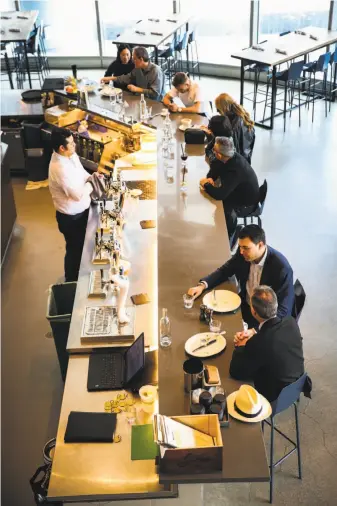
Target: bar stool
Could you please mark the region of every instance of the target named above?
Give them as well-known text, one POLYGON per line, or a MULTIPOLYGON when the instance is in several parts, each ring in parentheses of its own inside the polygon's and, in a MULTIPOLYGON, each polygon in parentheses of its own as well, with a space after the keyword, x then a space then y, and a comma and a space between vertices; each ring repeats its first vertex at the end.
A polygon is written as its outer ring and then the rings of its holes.
MULTIPOLYGON (((16 76, 16 83, 18 89, 23 87, 21 82, 18 78, 18 59, 15 54, 11 57, 9 57, 7 51, 6 44, 2 42, 1 45, 1 76, 7 76, 11 89, 14 89, 13 78, 13 74, 17 75, 16 76)), ((1 81, 5 81, 5 79, 1 79, 1 81)))
POLYGON ((312 123, 314 120, 314 112, 315 96, 315 92, 319 90, 316 89, 316 72, 323 72, 322 93, 325 98, 325 115, 327 118, 327 96, 326 98, 327 90, 327 77, 328 69, 331 57, 331 52, 326 53, 321 55, 316 61, 308 63, 304 65, 303 70, 304 74, 308 72, 310 74, 308 91, 307 98, 307 105, 309 109, 311 90, 312 92, 312 123), (313 75, 313 86, 311 83, 313 75))
POLYGON ((188 40, 188 46, 191 52, 190 68, 193 78, 194 78, 196 74, 200 80, 200 67, 198 55, 197 43, 195 37, 195 32, 193 31, 189 33, 188 40), (194 53, 194 49, 195 51, 195 56, 194 53))
MULTIPOLYGON (((28 39, 27 46, 27 52, 29 60, 29 68, 31 75, 31 80, 39 80, 41 88, 45 75, 47 75, 49 71, 46 65, 47 58, 42 56, 39 42, 40 26, 34 30, 33 35, 28 39), (35 79, 32 74, 36 74, 37 76, 35 79)), ((18 44, 14 50, 16 54, 20 57, 19 66, 18 73, 19 71, 19 79, 24 83, 27 70, 26 60, 24 56, 24 50, 22 44, 18 44)))
POLYGON ((185 55, 187 55, 188 34, 187 30, 181 38, 179 42, 175 45, 174 50, 178 54, 177 65, 179 71, 184 71, 183 67, 182 58, 182 52, 185 51, 185 55))
POLYGON ((335 96, 337 89, 337 46, 335 50, 331 55, 330 60, 331 75, 330 79, 329 100, 329 113, 331 109, 331 102, 335 100, 335 96))
POLYGON ((274 469, 279 465, 293 453, 297 450, 298 468, 298 478, 302 480, 302 477, 300 443, 300 438, 299 421, 297 403, 304 388, 307 379, 307 375, 305 372, 298 380, 282 389, 282 390, 277 399, 271 403, 272 409, 272 414, 269 420, 262 421, 262 432, 264 432, 264 423, 268 424, 271 428, 270 441, 270 459, 269 463, 270 473, 270 483, 269 502, 272 503, 273 497, 274 469), (296 434, 296 443, 275 426, 274 420, 276 415, 286 410, 293 405, 294 407, 296 434), (274 431, 275 431, 290 443, 293 445, 293 448, 280 459, 274 463, 274 431))
MULTIPOLYGON (((301 83, 301 74, 304 67, 304 61, 295 62, 290 65, 289 69, 276 73, 276 80, 284 83, 284 102, 283 107, 284 129, 284 133, 286 129, 286 122, 287 104, 290 103, 290 118, 292 110, 295 91, 297 84, 298 94, 299 122, 299 126, 301 126, 301 83), (290 93, 290 98, 288 98, 288 90, 290 93)), ((268 103, 268 94, 271 80, 270 76, 267 83, 266 97, 264 110, 263 121, 265 118, 265 114, 268 103)))
POLYGON ((171 84, 172 78, 176 71, 177 67, 177 60, 175 57, 175 42, 173 38, 169 46, 169 47, 159 52, 158 57, 159 64, 164 74, 165 78, 167 78, 169 84, 171 84))

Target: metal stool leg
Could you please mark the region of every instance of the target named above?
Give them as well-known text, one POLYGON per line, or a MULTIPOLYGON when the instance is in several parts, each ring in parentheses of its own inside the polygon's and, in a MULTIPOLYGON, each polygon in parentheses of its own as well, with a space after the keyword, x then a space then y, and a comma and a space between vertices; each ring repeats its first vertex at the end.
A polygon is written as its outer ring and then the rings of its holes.
POLYGON ((273 417, 270 418, 271 422, 270 427, 271 427, 270 446, 270 466, 269 464, 270 470, 270 487, 269 502, 272 503, 273 499, 273 485, 274 469, 273 465, 274 459, 273 461, 274 449, 274 422, 273 417))
POLYGON ((327 74, 328 70, 327 69, 324 73, 324 78, 323 83, 324 87, 325 103, 325 117, 327 117, 327 74))
POLYGON ((301 457, 300 446, 300 440, 299 427, 298 410, 296 402, 294 405, 295 415, 296 435, 297 448, 298 464, 298 469, 299 479, 302 479, 301 457))
POLYGON ((286 129, 286 121, 287 99, 288 85, 287 81, 285 81, 284 86, 284 109, 283 113, 284 123, 284 133, 286 129))
POLYGON ((264 123, 266 110, 268 99, 269 88, 270 82, 270 80, 267 76, 267 82, 266 93, 264 109, 263 120, 264 123))

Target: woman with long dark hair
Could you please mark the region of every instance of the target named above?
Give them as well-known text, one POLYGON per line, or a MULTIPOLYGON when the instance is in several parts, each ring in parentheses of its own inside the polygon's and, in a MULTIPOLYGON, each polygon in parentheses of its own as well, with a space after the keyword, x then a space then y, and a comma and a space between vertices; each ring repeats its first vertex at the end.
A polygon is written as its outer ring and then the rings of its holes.
POLYGON ((133 70, 135 66, 132 60, 132 55, 130 47, 126 44, 120 44, 118 48, 117 56, 115 60, 111 63, 106 71, 104 76, 101 80, 101 82, 108 82, 111 80, 110 77, 115 76, 119 76, 123 75, 128 74, 133 70))
POLYGON ((215 100, 216 108, 219 114, 227 117, 233 129, 233 138, 236 151, 240 154, 250 163, 255 142, 255 135, 254 122, 252 121, 248 112, 229 95, 226 92, 218 96, 215 100))

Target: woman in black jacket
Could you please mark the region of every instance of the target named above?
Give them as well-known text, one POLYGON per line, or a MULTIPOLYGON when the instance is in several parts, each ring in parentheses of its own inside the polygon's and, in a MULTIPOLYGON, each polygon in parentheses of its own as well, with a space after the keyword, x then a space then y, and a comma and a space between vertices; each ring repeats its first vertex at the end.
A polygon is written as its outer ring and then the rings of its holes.
POLYGON ((214 145, 216 137, 233 137, 233 132, 232 127, 227 117, 219 115, 216 115, 211 118, 209 122, 208 127, 204 126, 199 127, 205 132, 207 139, 208 143, 205 148, 206 160, 208 164, 211 164, 215 157, 213 150, 214 145))
POLYGON ((104 76, 101 80, 101 82, 109 82, 111 76, 119 76, 127 74, 131 72, 134 68, 134 64, 132 60, 132 56, 130 47, 126 44, 120 44, 118 48, 117 56, 115 60, 111 63, 106 71, 104 76))
POLYGON ((227 117, 233 129, 233 138, 236 151, 244 157, 250 164, 251 162, 252 154, 255 142, 255 134, 254 123, 251 119, 248 112, 229 95, 225 93, 218 96, 215 100, 216 108, 219 114, 227 117))

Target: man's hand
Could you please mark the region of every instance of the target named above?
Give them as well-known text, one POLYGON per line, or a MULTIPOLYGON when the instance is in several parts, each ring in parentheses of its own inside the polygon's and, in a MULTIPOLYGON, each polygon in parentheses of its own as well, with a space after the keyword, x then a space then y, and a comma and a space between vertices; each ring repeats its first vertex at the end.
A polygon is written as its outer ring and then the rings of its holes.
POLYGON ((175 103, 171 103, 168 107, 169 108, 171 112, 178 112, 178 107, 175 103))
POLYGON ((101 83, 109 83, 111 81, 115 81, 116 79, 116 77, 112 76, 108 77, 105 77, 101 78, 101 83))
POLYGON ((213 179, 211 178, 205 178, 201 179, 199 183, 202 188, 204 188, 205 184, 209 183, 210 184, 214 186, 215 184, 213 179))
POLYGON ((198 128, 202 130, 208 135, 213 135, 211 131, 204 125, 200 125, 198 128))
POLYGON ((143 89, 131 84, 130 83, 127 87, 128 90, 135 93, 142 93, 143 91, 143 89))
POLYGON ((191 296, 195 298, 199 297, 205 289, 205 285, 197 285, 197 286, 190 288, 189 289, 187 293, 191 296))
POLYGON ((237 346, 244 346, 249 339, 254 335, 256 334, 256 333, 255 329, 247 329, 249 330, 237 332, 234 337, 234 345, 237 346))

